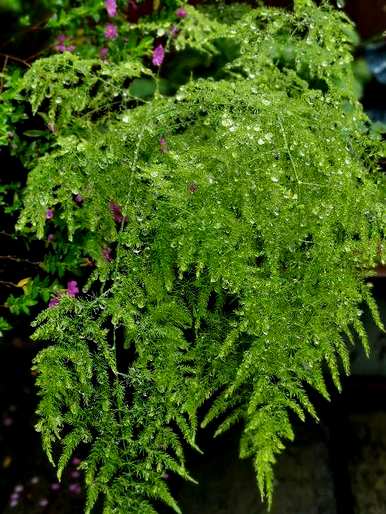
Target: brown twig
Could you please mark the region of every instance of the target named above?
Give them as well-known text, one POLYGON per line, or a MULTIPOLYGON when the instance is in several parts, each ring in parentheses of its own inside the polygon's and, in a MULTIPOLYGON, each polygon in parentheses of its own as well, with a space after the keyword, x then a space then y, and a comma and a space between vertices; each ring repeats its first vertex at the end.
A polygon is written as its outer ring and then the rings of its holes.
POLYGON ((0 255, 0 260, 7 260, 20 263, 26 263, 35 266, 40 266, 41 264, 41 262, 32 261, 28 259, 16 257, 17 256, 4 255, 0 255))
POLYGON ((31 66, 28 62, 18 57, 9 55, 10 54, 0 52, 0 56, 1 56, 7 59, 17 62, 22 63, 24 66, 29 67, 31 66))

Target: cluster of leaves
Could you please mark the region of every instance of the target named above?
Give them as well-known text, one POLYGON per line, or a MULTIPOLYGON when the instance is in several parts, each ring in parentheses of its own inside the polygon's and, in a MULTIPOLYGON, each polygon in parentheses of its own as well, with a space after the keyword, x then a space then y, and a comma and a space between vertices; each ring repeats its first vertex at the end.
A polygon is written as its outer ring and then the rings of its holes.
POLYGON ((217 420, 217 435, 239 422, 243 428, 239 455, 253 458, 261 495, 271 503, 274 460, 293 436, 290 415, 318 417, 306 391, 309 386, 328 398, 325 374, 328 369, 336 386, 340 389, 340 374, 349 372, 349 347, 358 336, 368 351, 367 337, 361 322, 361 303, 367 302, 377 323, 382 326, 366 279, 377 262, 384 260, 385 184, 377 163, 384 149, 356 99, 351 63, 352 26, 342 14, 325 5, 318 7, 308 0, 297 0, 293 11, 218 4, 200 9, 187 6, 177 32, 169 33, 170 22, 143 19, 134 29, 157 38, 169 57, 190 49, 213 63, 215 74, 191 78, 171 96, 162 89, 162 67, 147 65, 144 56, 115 54, 105 62, 90 54, 67 52, 37 60, 23 77, 18 94, 30 100, 33 113, 41 115, 52 128, 53 142, 31 167, 18 228, 48 238, 47 211, 61 224, 63 237, 96 264, 79 297, 66 296, 37 318, 35 338, 51 343, 34 360, 41 400, 37 412, 45 450, 61 474, 76 447, 84 453, 83 468, 88 489, 85 512, 89 514, 100 500, 105 514, 156 514, 158 500, 180 512, 164 478, 170 472, 191 480, 184 461, 184 443, 196 448, 196 429, 217 420), (138 81, 152 80, 152 94, 138 96, 138 81))
MULTIPOLYGON (((71 123, 72 110, 79 112, 85 108, 92 110, 90 99, 96 88, 102 89, 93 102, 96 115, 105 101, 104 114, 122 101, 121 92, 130 81, 133 95, 143 97, 154 92, 155 82, 142 63, 142 59, 148 62, 157 38, 166 41, 173 26, 177 32, 180 19, 175 13, 180 3, 174 0, 161 3, 114 2, 116 9, 115 16, 110 17, 104 0, 77 2, 45 0, 37 3, 31 0, 26 2, 0 2, 0 10, 5 13, 1 44, 2 70, 0 74, 0 145, 3 154, 10 154, 14 160, 8 166, 7 161, 1 166, 4 170, 19 161, 26 170, 19 178, 10 170, 3 174, 0 193, 3 221, 14 240, 24 241, 25 252, 28 256, 31 241, 35 240, 35 234, 27 228, 14 234, 12 229, 19 214, 27 170, 35 167, 38 159, 55 148, 57 132, 71 123), (40 95, 30 106, 24 73, 32 64, 40 80, 29 85, 29 89, 38 88, 40 95), (51 96, 56 99, 49 112, 33 109, 38 101, 51 96), (117 37, 109 40, 104 33, 109 23, 117 29, 117 37), (145 16, 147 24, 129 23, 133 14, 145 16), (61 103, 68 104, 67 116, 62 108, 63 118, 55 119, 61 103), (51 55, 48 61, 58 61, 55 68, 36 58, 51 55), (83 86, 77 88, 77 95, 73 96, 74 84, 83 86), (75 61, 69 60, 69 52, 74 52, 75 61), (56 72, 61 78, 56 87, 56 72), (133 83, 132 76, 142 77, 133 83), (12 54, 19 49, 19 55, 12 54)), ((88 234, 78 234, 74 242, 68 244, 66 224, 55 215, 47 224, 47 243, 41 246, 34 257, 37 265, 32 273, 23 265, 28 259, 19 257, 20 266, 15 283, 2 281, 0 285, 3 306, 6 318, 1 317, 3 330, 10 327, 17 314, 36 312, 35 306, 46 302, 47 297, 64 290, 67 279, 82 275, 95 265, 90 259, 88 234), (28 280, 28 287, 18 287, 18 281, 28 280)), ((163 90, 175 90, 177 86, 163 80, 163 90)))

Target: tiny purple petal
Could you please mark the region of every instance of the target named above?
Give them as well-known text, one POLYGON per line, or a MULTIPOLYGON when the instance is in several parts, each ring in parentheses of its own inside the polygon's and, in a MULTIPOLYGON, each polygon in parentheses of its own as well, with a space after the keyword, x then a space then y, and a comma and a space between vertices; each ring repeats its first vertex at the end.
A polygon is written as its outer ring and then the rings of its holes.
POLYGON ((71 462, 72 465, 77 466, 81 463, 81 459, 80 459, 77 457, 73 457, 72 461, 71 462))
MULTIPOLYGON (((59 298, 56 296, 55 296, 51 298, 48 305, 49 308, 52 308, 58 305, 59 303, 59 298)), ((34 483, 32 481, 31 479, 31 483, 34 483)))
POLYGON ((55 234, 50 233, 49 235, 48 233, 47 240, 48 242, 52 242, 53 241, 55 236, 53 235, 55 234))
POLYGON ((74 199, 76 203, 80 205, 81 204, 83 203, 83 198, 80 194, 76 194, 74 199))
POLYGON ((117 9, 116 0, 105 0, 105 7, 109 17, 113 17, 117 15, 117 9))
POLYGON ((10 503, 9 504, 11 508, 13 508, 17 506, 18 504, 18 500, 10 500, 10 503))
POLYGON ((54 210, 50 208, 48 210, 47 208, 46 214, 46 218, 47 220, 51 220, 54 216, 54 210))
POLYGON ((78 293, 79 295, 79 290, 78 286, 77 281, 73 280, 67 283, 67 292, 70 297, 76 297, 78 293))
POLYGON ((152 59, 152 61, 153 65, 157 66, 161 66, 162 62, 163 63, 165 55, 164 47, 160 44, 153 50, 152 59))
POLYGON ((14 493, 10 496, 10 500, 13 501, 18 501, 20 499, 20 495, 18 493, 14 493))
POLYGON ((47 498, 41 498, 38 503, 39 506, 42 507, 46 507, 48 504, 49 503, 47 498))
POLYGON ((57 37, 57 42, 60 43, 64 43, 67 38, 68 40, 68 36, 64 34, 59 34, 57 37))
POLYGON ((108 23, 105 28, 105 30, 104 34, 106 38, 112 40, 117 38, 118 36, 118 30, 115 24, 108 23))
POLYGON ((176 10, 176 16, 181 17, 179 18, 183 18, 186 17, 188 13, 187 12, 185 8, 181 7, 176 10))
POLYGON ((107 47, 102 47, 100 50, 99 54, 101 59, 107 59, 108 54, 109 50, 107 47))
POLYGON ((71 478, 76 479, 80 477, 80 472, 77 470, 73 470, 70 474, 71 478))
POLYGON ((115 222, 120 223, 127 220, 127 216, 123 216, 122 211, 120 206, 114 202, 110 202, 109 204, 111 212, 112 212, 113 216, 115 222))
POLYGON ((165 138, 163 137, 161 137, 159 141, 160 145, 160 149, 162 153, 166 153, 168 151, 167 142, 165 138))
POLYGON ((178 27, 175 25, 173 25, 170 30, 170 32, 172 36, 172 37, 176 37, 180 31, 178 27))
POLYGON ((57 51, 62 53, 67 52, 73 52, 76 48, 76 46, 74 45, 68 45, 68 46, 63 43, 56 44, 54 48, 57 50, 57 51))
POLYGON ((61 487, 59 483, 53 483, 50 485, 50 489, 53 491, 59 491, 61 487))
POLYGON ((112 255, 112 251, 110 247, 105 247, 104 249, 103 247, 102 254, 103 258, 108 262, 111 262, 113 259, 112 255))
POLYGON ((76 494, 80 494, 81 492, 81 487, 79 483, 71 483, 68 488, 69 492, 76 494))

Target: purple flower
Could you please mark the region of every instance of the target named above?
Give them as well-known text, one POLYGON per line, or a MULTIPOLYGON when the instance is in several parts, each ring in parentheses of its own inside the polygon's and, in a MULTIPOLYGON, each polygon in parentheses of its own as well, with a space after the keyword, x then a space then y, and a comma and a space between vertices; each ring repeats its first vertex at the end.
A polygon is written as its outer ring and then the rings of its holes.
POLYGON ((80 494, 81 492, 81 487, 79 483, 71 483, 68 488, 69 492, 73 493, 74 494, 80 494))
POLYGON ((46 218, 47 220, 51 220, 54 216, 54 210, 50 208, 48 210, 47 208, 46 214, 46 218))
POLYGON ((160 44, 153 50, 152 59, 152 61, 153 65, 158 66, 159 66, 163 63, 165 55, 164 47, 160 44))
POLYGON ((42 507, 46 507, 48 504, 49 503, 47 498, 41 498, 38 503, 39 506, 42 507))
POLYGON ((73 457, 72 461, 71 462, 72 465, 77 466, 81 463, 81 460, 77 457, 73 457))
POLYGON ((77 470, 72 470, 70 474, 71 478, 76 479, 80 477, 80 472, 77 470))
POLYGON ((52 483, 50 487, 52 491, 56 491, 60 490, 60 486, 61 487, 59 483, 52 483))
POLYGON ((47 240, 48 242, 52 242, 54 239, 54 234, 50 233, 49 235, 48 233, 47 240))
POLYGON ((105 30, 104 34, 106 38, 112 40, 117 38, 118 36, 118 30, 115 24, 108 23, 105 28, 105 30))
POLYGON ((187 12, 185 8, 181 7, 176 10, 176 16, 181 17, 179 18, 183 18, 186 17, 188 13, 187 12))
POLYGON ((159 141, 160 145, 160 150, 162 153, 166 153, 168 151, 167 142, 165 138, 163 137, 161 137, 159 141))
MULTIPOLYGON (((55 296, 51 298, 48 305, 49 308, 52 308, 58 305, 59 303, 59 298, 56 296, 55 296)), ((32 481, 31 479, 31 483, 34 483, 32 481)))
POLYGON ((79 290, 78 286, 77 281, 73 280, 67 283, 67 294, 71 297, 76 297, 78 293, 79 295, 79 290))
POLYGON ((17 501, 21 498, 20 497, 18 493, 14 493, 10 496, 10 500, 13 501, 17 501))
POLYGON ((113 259, 112 255, 112 251, 110 247, 105 247, 104 249, 103 247, 102 254, 103 258, 108 262, 111 262, 113 259))
POLYGON ((73 52, 77 46, 73 45, 66 45, 65 42, 68 38, 66 35, 62 34, 57 37, 57 43, 54 48, 59 52, 63 53, 67 51, 69 52, 73 52))
POLYGON ((177 36, 180 31, 176 25, 173 25, 170 30, 170 32, 172 36, 173 37, 177 37, 177 36))
POLYGON ((100 50, 99 54, 101 59, 107 59, 109 49, 106 47, 102 47, 100 50))
POLYGON ((11 499, 9 504, 11 508, 13 508, 17 506, 18 504, 18 500, 14 499, 16 500, 13 500, 11 499))
POLYGON ((109 204, 111 212, 112 212, 114 220, 118 223, 120 223, 127 220, 127 216, 123 216, 122 211, 120 206, 114 202, 110 202, 109 204))
POLYGON ((76 194, 74 199, 77 204, 79 205, 83 203, 83 198, 79 193, 77 194, 76 194))
POLYGON ((113 17, 117 15, 117 7, 116 0, 105 0, 105 7, 107 11, 109 17, 113 17))

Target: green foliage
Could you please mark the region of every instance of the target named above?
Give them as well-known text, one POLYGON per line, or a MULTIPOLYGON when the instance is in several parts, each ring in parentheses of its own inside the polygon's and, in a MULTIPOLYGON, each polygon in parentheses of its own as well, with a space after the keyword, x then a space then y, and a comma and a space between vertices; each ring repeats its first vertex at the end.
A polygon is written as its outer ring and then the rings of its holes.
MULTIPOLYGON (((20 91, 30 99, 32 110, 53 126, 55 140, 30 172, 18 229, 35 231, 39 238, 47 237, 47 209, 53 209, 62 231, 82 255, 90 257, 97 265, 78 299, 64 295, 58 305, 41 313, 37 320, 35 338, 51 342, 34 360, 40 397, 38 426, 46 452, 61 474, 76 447, 86 455, 82 464, 88 488, 86 514, 103 495, 105 514, 155 513, 158 500, 180 512, 163 478, 168 471, 190 479, 184 463, 183 443, 196 447, 196 429, 217 420, 217 435, 236 423, 243 423, 240 454, 253 460, 262 497, 272 502, 273 464, 288 440, 294 439, 290 415, 318 417, 306 391, 309 386, 329 399, 325 378, 326 368, 339 389, 341 373, 349 373, 349 344, 357 335, 368 352, 367 337, 361 322, 361 303, 368 304, 377 323, 381 325, 366 277, 384 255, 384 182, 376 164, 384 149, 357 101, 350 52, 354 31, 344 16, 324 5, 316 8, 311 2, 298 2, 294 12, 242 6, 189 8, 175 39, 164 33, 168 52, 192 49, 214 62, 223 51, 228 57, 216 79, 194 76, 172 96, 162 95, 160 73, 146 67, 137 55, 102 63, 88 56, 65 54, 39 59, 24 76, 20 91), (141 98, 132 92, 135 81, 153 79, 156 88, 141 98), (197 414, 203 405, 208 409, 203 420, 197 414), (73 201, 76 194, 83 196, 81 205, 73 201)), ((155 30, 157 24, 147 19, 135 29, 146 34, 155 30)))

